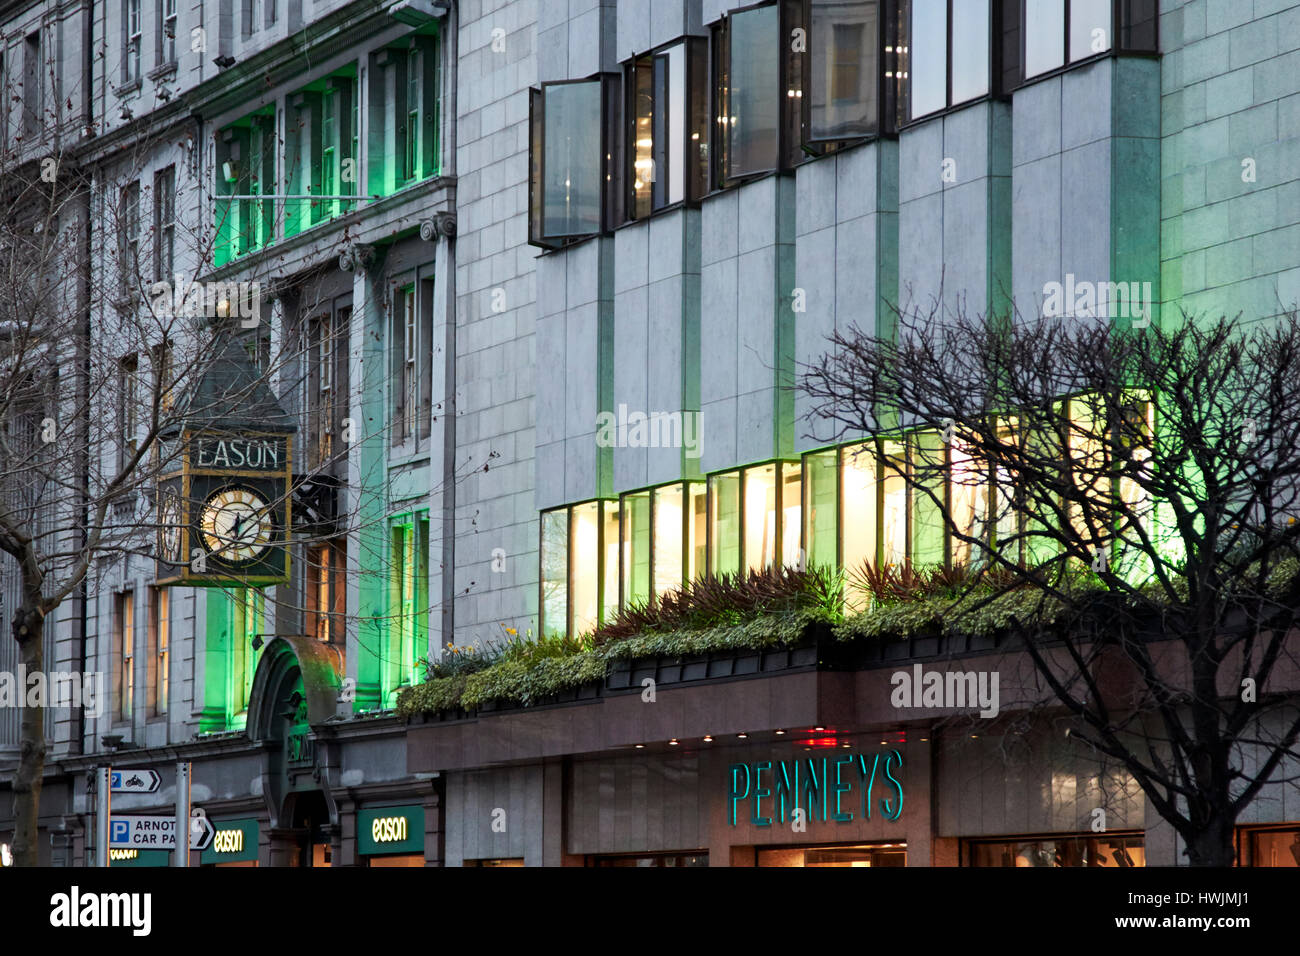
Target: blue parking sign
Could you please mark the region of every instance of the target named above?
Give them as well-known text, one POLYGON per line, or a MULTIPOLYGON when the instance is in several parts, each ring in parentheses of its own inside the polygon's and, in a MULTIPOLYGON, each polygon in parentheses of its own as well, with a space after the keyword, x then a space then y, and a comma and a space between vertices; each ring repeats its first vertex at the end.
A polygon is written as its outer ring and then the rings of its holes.
POLYGON ((119 788, 121 785, 121 771, 116 771, 111 773, 111 788, 119 788))
POLYGON ((115 843, 128 843, 130 835, 130 820, 111 820, 112 831, 110 837, 110 844, 115 843))

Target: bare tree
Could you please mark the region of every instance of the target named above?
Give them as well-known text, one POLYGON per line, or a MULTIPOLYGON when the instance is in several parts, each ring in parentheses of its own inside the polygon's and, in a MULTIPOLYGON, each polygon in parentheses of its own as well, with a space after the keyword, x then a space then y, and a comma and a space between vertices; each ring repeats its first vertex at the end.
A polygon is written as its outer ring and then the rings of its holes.
POLYGON ((1182 836, 1191 865, 1232 865, 1235 820, 1268 782, 1276 783, 1294 763, 1300 716, 1296 708, 1300 545, 1300 323, 1294 313, 1251 325, 1232 318, 1199 322, 1186 315, 1162 329, 1118 329, 1109 319, 1035 320, 941 316, 937 306, 928 312, 900 310, 897 337, 877 337, 856 328, 833 334, 827 354, 801 371, 800 388, 813 400, 809 418, 839 439, 855 434, 905 436, 910 455, 881 455, 882 465, 931 503, 958 551, 985 572, 982 605, 1013 590, 1029 596, 1011 629, 1056 701, 1077 722, 1074 737, 1127 767, 1157 813, 1182 836))

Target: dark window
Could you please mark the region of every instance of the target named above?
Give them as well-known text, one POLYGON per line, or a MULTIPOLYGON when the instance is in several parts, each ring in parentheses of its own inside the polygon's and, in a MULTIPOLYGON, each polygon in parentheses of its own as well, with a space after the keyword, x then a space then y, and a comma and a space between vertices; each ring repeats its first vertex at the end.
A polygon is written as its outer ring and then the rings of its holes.
POLYGON ((142 25, 141 0, 124 0, 123 7, 124 50, 123 61, 123 83, 139 82, 141 75, 142 43, 142 25))
POLYGON ((23 63, 23 87, 22 100, 24 137, 29 140, 38 135, 43 118, 44 106, 42 68, 42 50, 41 33, 37 31, 27 36, 25 41, 23 63))
POLYGON ((530 94, 530 243, 552 248, 600 233, 616 220, 617 187, 612 178, 618 167, 618 137, 604 134, 617 128, 613 77, 597 77, 589 79, 544 84, 530 94))
POLYGON ((154 174, 154 252, 155 278, 161 281, 170 279, 173 273, 174 259, 175 213, 175 168, 170 166, 154 174))
POLYGON ((392 410, 391 418, 392 428, 391 443, 395 446, 420 441, 429 437, 431 424, 430 409, 432 358, 432 280, 424 279, 399 289, 394 296, 390 332, 390 390, 392 410))
POLYGON ((121 432, 119 467, 125 467, 127 463, 136 452, 138 445, 141 420, 139 363, 137 354, 131 354, 120 360, 118 370, 118 415, 121 432))
POLYGON ((123 280, 134 290, 138 283, 137 277, 139 273, 140 211, 140 186, 138 182, 133 182, 122 188, 120 211, 120 240, 119 255, 123 280))
POLYGON ((688 39, 632 60, 626 67, 627 113, 627 140, 625 152, 629 166, 624 175, 627 191, 625 210, 628 220, 644 218, 655 211, 688 200, 698 200, 707 189, 706 47, 702 40, 688 39))

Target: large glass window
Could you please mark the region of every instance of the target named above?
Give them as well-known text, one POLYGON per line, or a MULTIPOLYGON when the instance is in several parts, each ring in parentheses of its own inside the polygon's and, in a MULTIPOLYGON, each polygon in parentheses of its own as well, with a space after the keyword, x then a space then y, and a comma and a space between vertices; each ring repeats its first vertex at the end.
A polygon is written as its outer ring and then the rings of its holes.
POLYGON ((430 26, 372 55, 369 93, 368 178, 369 192, 381 196, 439 174, 438 108, 439 68, 437 27, 430 26))
POLYGON ((946 494, 947 468, 946 449, 938 432, 923 431, 909 437, 910 465, 916 485, 911 491, 912 496, 910 522, 911 531, 910 562, 917 566, 945 565, 946 525, 944 514, 948 506, 946 494))
POLYGON ((1156 0, 1024 0, 1023 61, 1025 79, 1031 78, 1115 49, 1125 52, 1154 52, 1158 49, 1156 0))
POLYGON ((713 118, 714 161, 713 186, 720 189, 748 178, 794 165, 800 143, 803 53, 793 50, 792 31, 802 27, 802 4, 793 0, 780 1, 733 12, 714 27, 713 118))
POLYGON ((990 92, 990 0, 911 0, 909 34, 910 116, 916 118, 985 96, 990 92))
POLYGON ((779 561, 792 566, 799 565, 800 514, 802 507, 798 463, 774 462, 710 476, 709 485, 711 500, 710 543, 714 575, 775 567, 779 561))
POLYGON ((218 135, 215 214, 217 237, 214 252, 216 266, 221 266, 233 259, 257 250, 274 240, 275 231, 275 200, 261 197, 276 194, 276 138, 274 132, 274 107, 269 107, 225 127, 218 135))
POLYGON ((706 49, 702 40, 689 39, 630 61, 626 68, 628 135, 625 154, 630 165, 624 175, 627 191, 625 211, 628 219, 641 219, 658 210, 688 200, 698 200, 707 189, 706 49))
POLYGON ((587 80, 549 83, 530 93, 530 243, 550 247, 600 233, 612 219, 612 209, 606 206, 616 191, 611 178, 616 167, 613 142, 607 142, 603 130, 614 128, 609 115, 611 108, 610 79, 598 77, 587 80))
POLYGON ((975 867, 1101 867, 1124 868, 1145 866, 1144 838, 1141 834, 1073 835, 1054 834, 1041 837, 1024 837, 1006 841, 968 841, 962 858, 964 865, 975 867))
POLYGON ((623 571, 622 602, 625 607, 647 604, 650 600, 651 506, 650 494, 647 490, 625 495, 622 500, 622 559, 621 564, 623 571))
POLYGON ((613 619, 618 607, 619 527, 617 502, 601 500, 582 503, 545 512, 541 514, 540 631, 544 636, 588 634, 601 624, 613 619))
POLYGON ((806 565, 810 567, 838 567, 838 450, 832 450, 809 454, 804 457, 804 517, 803 528, 806 565))
POLYGON ((881 93, 891 90, 891 84, 882 82, 882 26, 886 36, 884 46, 890 47, 891 61, 894 43, 889 29, 882 22, 880 0, 808 0, 806 18, 809 34, 807 90, 803 98, 805 111, 805 140, 812 143, 847 140, 877 134, 881 119, 881 93))
POLYGON ((383 675, 382 699, 386 707, 394 706, 397 689, 420 682, 416 662, 428 654, 428 512, 400 516, 392 523, 389 559, 389 591, 388 644, 383 675))

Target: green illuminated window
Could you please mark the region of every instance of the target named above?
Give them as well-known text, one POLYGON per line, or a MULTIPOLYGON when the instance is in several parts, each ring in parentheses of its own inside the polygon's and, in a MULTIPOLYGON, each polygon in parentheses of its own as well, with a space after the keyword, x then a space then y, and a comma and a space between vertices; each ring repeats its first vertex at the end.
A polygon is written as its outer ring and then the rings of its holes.
POLYGON ((274 134, 274 108, 270 107, 242 119, 221 131, 218 136, 215 209, 216 242, 214 252, 215 264, 220 266, 234 259, 262 248, 275 238, 275 200, 257 198, 276 194, 276 138, 274 134))
POLYGON ((401 188, 437 175, 439 171, 438 152, 439 59, 436 27, 428 27, 429 32, 418 33, 373 55, 371 61, 369 164, 369 193, 387 195, 401 188))
POLYGON ((229 640, 228 650, 227 690, 228 712, 231 727, 245 726, 252 684, 260 649, 253 649, 253 639, 262 635, 265 604, 264 591, 252 588, 243 588, 232 591, 226 604, 229 640))
POLYGON ((428 519, 426 511, 400 516, 390 527, 388 636, 383 673, 382 699, 385 707, 394 707, 398 689, 421 681, 416 662, 428 654, 428 519))
POLYGON ((710 476, 708 481, 710 498, 710 525, 709 529, 710 569, 712 575, 733 574, 740 570, 741 538, 740 505, 740 473, 737 471, 710 476))
POLYGON ((914 480, 919 483, 911 492, 912 497, 910 523, 911 532, 910 561, 915 566, 945 565, 946 527, 944 513, 946 506, 946 482, 947 460, 946 449, 938 432, 925 431, 909 436, 910 462, 914 480))
POLYGON ((648 490, 632 494, 624 495, 622 501, 622 553, 623 585, 622 600, 625 607, 647 604, 650 598, 650 495, 648 490))
POLYGON ((804 458, 804 526, 806 561, 809 566, 836 568, 838 564, 838 450, 807 454, 804 458))

